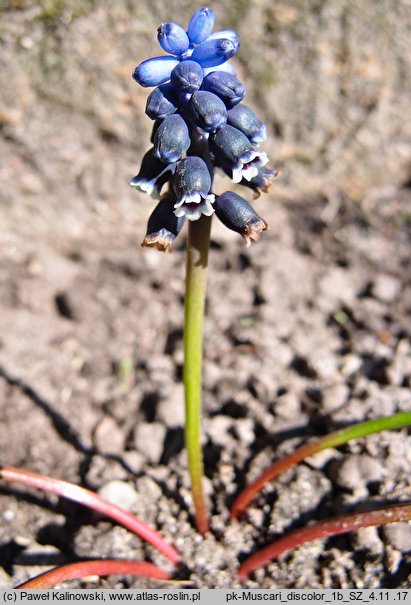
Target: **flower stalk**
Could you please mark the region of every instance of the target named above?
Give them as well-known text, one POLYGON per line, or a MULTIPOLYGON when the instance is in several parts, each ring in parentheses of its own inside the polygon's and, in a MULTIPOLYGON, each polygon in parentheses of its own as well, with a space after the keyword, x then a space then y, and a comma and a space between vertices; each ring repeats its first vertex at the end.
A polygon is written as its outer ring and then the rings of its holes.
POLYGON ((208 257, 211 223, 211 218, 204 215, 197 221, 189 221, 187 249, 184 336, 184 359, 183 376, 185 392, 185 439, 195 512, 195 520, 197 528, 200 533, 206 533, 209 528, 208 514, 203 489, 203 459, 201 445, 201 417, 202 383, 203 337, 203 328, 206 292, 208 257))

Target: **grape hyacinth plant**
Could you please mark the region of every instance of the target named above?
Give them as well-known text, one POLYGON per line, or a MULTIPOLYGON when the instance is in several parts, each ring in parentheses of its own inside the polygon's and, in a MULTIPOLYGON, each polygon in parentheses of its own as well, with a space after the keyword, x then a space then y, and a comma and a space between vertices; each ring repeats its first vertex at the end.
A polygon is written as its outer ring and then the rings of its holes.
POLYGON ((235 183, 252 189, 257 196, 268 188, 277 173, 266 166, 269 160, 266 153, 259 150, 258 145, 266 139, 266 128, 250 107, 242 103, 246 91, 229 62, 241 46, 236 31, 226 30, 212 33, 215 17, 213 10, 206 7, 195 11, 186 30, 175 22, 163 23, 157 30, 158 43, 167 54, 143 61, 133 72, 133 79, 142 87, 154 87, 147 100, 146 113, 154 122, 151 140, 152 146, 143 157, 139 173, 129 182, 133 187, 160 200, 148 220, 147 231, 142 246, 154 247, 161 251, 172 252, 172 244, 187 220, 188 226, 183 374, 186 406, 185 438, 197 529, 204 534, 208 529, 208 516, 202 488, 203 463, 200 442, 201 389, 202 375, 202 339, 206 284, 206 276, 211 220, 213 213, 227 227, 241 235, 248 246, 268 228, 267 222, 259 216, 250 203, 234 191, 216 192, 213 185, 215 168, 219 168, 235 183))

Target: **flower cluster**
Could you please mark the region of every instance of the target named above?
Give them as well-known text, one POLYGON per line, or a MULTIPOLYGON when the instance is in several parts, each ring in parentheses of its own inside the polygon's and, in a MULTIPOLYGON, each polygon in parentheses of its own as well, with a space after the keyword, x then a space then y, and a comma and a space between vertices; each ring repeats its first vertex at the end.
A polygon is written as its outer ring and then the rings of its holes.
POLYGON ((173 241, 181 230, 186 219, 191 221, 214 214, 229 228, 241 234, 249 245, 252 239, 256 240, 269 226, 254 210, 248 201, 230 190, 218 196, 213 191, 214 168, 219 168, 236 183, 249 187, 258 195, 267 188, 277 174, 266 167, 268 160, 266 153, 259 151, 258 144, 266 139, 265 127, 250 108, 242 102, 246 91, 229 62, 240 46, 236 32, 228 30, 212 33, 215 17, 213 10, 207 7, 197 10, 190 20, 187 31, 175 23, 164 23, 158 29, 157 35, 160 46, 168 54, 146 60, 134 69, 133 77, 142 87, 155 87, 147 98, 146 113, 154 122, 151 140, 152 146, 143 158, 139 174, 129 182, 132 186, 160 200, 149 219, 147 233, 142 245, 170 251, 173 241), (161 194, 164 185, 168 185, 167 193, 161 194))

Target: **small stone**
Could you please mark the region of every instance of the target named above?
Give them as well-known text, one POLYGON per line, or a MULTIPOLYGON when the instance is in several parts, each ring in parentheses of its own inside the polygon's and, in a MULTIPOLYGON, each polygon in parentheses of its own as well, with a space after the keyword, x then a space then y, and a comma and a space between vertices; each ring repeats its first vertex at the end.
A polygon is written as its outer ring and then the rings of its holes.
POLYGON ((374 282, 372 291, 375 297, 382 302, 389 303, 393 302, 397 297, 401 290, 401 281, 395 277, 385 274, 379 274, 374 282))
POLYGON ((273 410, 275 414, 283 418, 288 419, 294 418, 301 413, 301 405, 299 397, 294 393, 290 392, 283 395, 279 397, 273 406, 273 410))
POLYGON ((347 400, 349 396, 349 390, 348 386, 344 383, 338 383, 324 389, 322 393, 323 397, 322 402, 322 407, 325 413, 330 413, 336 410, 344 405, 347 400))
POLYGON ((238 436, 240 440, 243 445, 249 445, 254 442, 255 436, 255 426, 253 420, 250 418, 245 418, 243 419, 239 419, 235 421, 235 429, 238 436))
POLYGON ((137 501, 139 497, 133 486, 125 481, 113 480, 103 485, 100 489, 98 493, 103 498, 114 504, 118 505, 127 510, 131 510, 133 506, 137 501))
POLYGON ((132 473, 136 474, 142 471, 145 463, 145 459, 143 455, 139 452, 135 451, 127 451, 122 454, 122 458, 125 463, 132 473))
POLYGON ((383 527, 383 534, 386 541, 395 549, 401 552, 406 552, 411 551, 411 524, 406 522, 389 525, 383 527))
POLYGON ((166 430, 165 426, 157 421, 152 423, 141 423, 136 426, 134 437, 135 448, 140 452, 153 464, 158 464, 162 455, 166 430))
POLYGON ((222 415, 218 415, 208 420, 206 429, 208 434, 211 438, 214 444, 219 445, 223 447, 227 446, 228 442, 234 438, 228 433, 229 429, 233 427, 233 421, 230 417, 222 415))
POLYGON ((379 536, 378 528, 374 527, 364 527, 366 528, 361 528, 354 532, 351 539, 355 550, 366 550, 375 555, 380 555, 384 552, 384 547, 382 541, 379 536))
POLYGON ((380 481, 383 477, 383 467, 380 461, 369 456, 364 454, 360 455, 351 455, 346 458, 340 467, 336 478, 339 485, 351 489, 358 496, 362 495, 364 496, 368 495, 367 483, 374 481, 380 481))
POLYGON ((96 447, 101 454, 120 454, 124 451, 125 439, 123 432, 114 419, 106 415, 97 425, 94 434, 94 438, 96 447))
POLYGON ((320 451, 313 455, 305 459, 305 462, 315 469, 322 469, 332 460, 339 460, 342 456, 341 452, 334 448, 327 448, 327 449, 320 451))
POLYGON ((145 476, 138 479, 137 484, 138 493, 144 495, 144 498, 154 503, 159 501, 162 495, 162 491, 158 484, 151 477, 145 476))
POLYGON ((184 385, 172 383, 168 389, 167 388, 166 396, 160 400, 157 410, 157 418, 164 423, 167 427, 172 428, 184 426, 185 418, 184 391, 183 386, 184 385))

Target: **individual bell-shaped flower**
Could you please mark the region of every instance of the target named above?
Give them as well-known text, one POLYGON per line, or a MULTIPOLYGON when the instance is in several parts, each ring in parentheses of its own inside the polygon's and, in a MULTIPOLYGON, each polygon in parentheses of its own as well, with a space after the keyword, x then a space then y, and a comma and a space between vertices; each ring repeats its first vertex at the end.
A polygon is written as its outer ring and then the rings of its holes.
POLYGON ((236 76, 220 70, 221 65, 218 70, 212 72, 205 76, 201 86, 201 90, 206 90, 220 97, 224 102, 228 108, 230 108, 241 102, 245 94, 245 88, 241 82, 236 77, 236 76))
POLYGON ((198 45, 192 52, 191 59, 198 62, 203 67, 211 67, 220 65, 230 59, 236 53, 237 49, 236 44, 231 40, 227 38, 220 39, 207 40, 198 45))
POLYGON ((250 141, 241 131, 229 125, 225 125, 210 136, 210 147, 217 160, 223 168, 231 177, 233 182, 238 183, 244 178, 250 180, 258 175, 258 169, 268 163, 268 158, 266 153, 254 150, 250 141))
POLYGON ((188 112, 190 117, 195 124, 207 132, 213 132, 227 122, 227 113, 226 108, 222 100, 211 92, 205 91, 198 91, 192 95, 188 103, 188 112))
POLYGON ((249 181, 243 178, 240 184, 254 191, 254 199, 260 197, 262 191, 266 193, 269 191, 272 182, 279 176, 280 172, 275 170, 272 170, 264 166, 259 168, 256 176, 249 181))
POLYGON ((214 208, 216 215, 226 227, 240 234, 245 240, 248 248, 251 244, 251 240, 257 241, 261 233, 268 229, 268 224, 255 211, 249 202, 234 192, 228 191, 215 198, 214 208))
POLYGON ((187 151, 191 142, 188 128, 184 119, 178 114, 174 114, 165 118, 160 124, 156 130, 154 136, 154 142, 153 153, 156 158, 167 164, 175 162, 181 158, 187 151))
POLYGON ((181 26, 172 22, 168 22, 162 24, 157 31, 157 38, 161 48, 166 52, 178 56, 183 55, 189 47, 190 43, 188 36, 181 26))
POLYGON ((139 173, 132 179, 129 184, 152 197, 160 197, 161 189, 166 182, 170 180, 175 168, 175 163, 164 167, 164 163, 157 159, 153 154, 153 149, 150 149, 144 156, 141 165, 139 173))
POLYGON ((215 195, 210 193, 212 183, 210 173, 205 162, 202 158, 195 156, 189 156, 178 163, 172 181, 172 186, 176 196, 176 201, 174 205, 176 217, 184 216, 189 220, 193 221, 199 219, 202 215, 211 216, 214 211, 213 206, 215 195))
POLYGON ((211 33, 214 26, 215 16, 214 11, 207 6, 196 11, 191 18, 188 28, 188 36, 192 44, 198 44, 206 40, 211 33))
POLYGON ((171 83, 166 83, 154 89, 150 94, 147 100, 146 107, 146 114, 153 120, 161 120, 168 116, 173 114, 176 112, 179 105, 179 94, 171 83))
POLYGON ((184 216, 178 218, 174 212, 175 195, 169 194, 162 198, 148 219, 147 232, 145 237, 141 245, 144 247, 156 247, 158 250, 172 252, 172 244, 184 225, 185 220, 184 216))
POLYGON ((254 145, 266 140, 266 129, 264 124, 258 119, 253 110, 243 103, 240 103, 228 111, 227 118, 227 123, 241 131, 242 131, 254 145))
POLYGON ((181 92, 188 93, 193 93, 200 89, 203 79, 203 71, 199 63, 191 60, 184 60, 175 67, 171 73, 171 81, 175 88, 181 92))
POLYGON ((169 56, 162 56, 160 57, 155 57, 142 62, 139 66, 136 67, 133 73, 133 79, 139 84, 144 87, 151 87, 158 86, 170 80, 170 73, 179 62, 176 58, 169 56))

